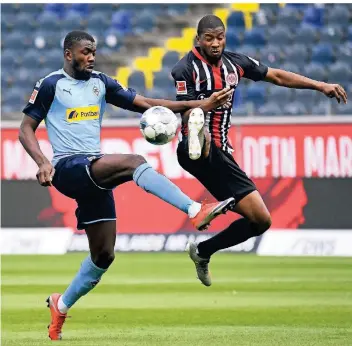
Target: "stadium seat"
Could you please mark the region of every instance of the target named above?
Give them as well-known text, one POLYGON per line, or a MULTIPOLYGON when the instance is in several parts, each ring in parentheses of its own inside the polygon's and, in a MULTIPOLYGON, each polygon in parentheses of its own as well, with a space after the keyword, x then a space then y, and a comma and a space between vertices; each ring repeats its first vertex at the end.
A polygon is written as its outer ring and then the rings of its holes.
POLYGON ((270 85, 268 88, 268 101, 275 102, 283 107, 282 106, 289 103, 293 100, 293 89, 282 87, 281 87, 274 85, 270 85))
POLYGON ((107 19, 110 19, 112 13, 115 11, 116 7, 111 3, 90 3, 90 11, 91 15, 97 12, 100 12, 106 14, 107 17, 110 17, 107 19))
POLYGON ((319 102, 312 107, 310 111, 310 114, 319 116, 326 115, 331 115, 333 111, 333 109, 332 100, 325 100, 320 102, 319 102))
POLYGON ((294 29, 298 27, 301 21, 300 14, 295 8, 292 8, 284 6, 286 7, 280 9, 278 13, 278 16, 277 21, 278 25, 282 25, 286 26, 291 29, 294 29))
POLYGON ((50 12, 56 14, 56 16, 60 17, 64 17, 63 16, 66 10, 65 4, 59 3, 49 3, 45 5, 44 10, 46 12, 50 12))
POLYGON ((143 72, 139 71, 134 71, 128 78, 128 87, 130 87, 134 89, 138 92, 144 94, 146 89, 146 85, 145 76, 143 72))
POLYGON ((174 51, 169 51, 163 56, 162 60, 162 64, 163 68, 170 68, 174 67, 180 59, 180 56, 178 52, 174 51))
POLYGON ((281 46, 273 45, 267 45, 263 47, 263 48, 259 50, 259 56, 260 54, 259 60, 263 63, 271 67, 279 67, 281 63, 282 55, 283 57, 281 46))
POLYGON ((86 17, 89 13, 90 9, 89 8, 89 4, 85 3, 73 3, 69 5, 68 9, 69 11, 73 11, 79 13, 81 16, 86 17))
POLYGON ((324 24, 323 17, 324 19, 324 8, 320 5, 310 5, 304 10, 304 14, 302 23, 305 24, 317 27, 322 27, 324 24))
POLYGON ((9 15, 15 15, 18 11, 17 7, 15 6, 18 4, 10 3, 2 3, 1 6, 1 12, 2 16, 1 20, 3 20, 9 15))
POLYGON ((253 28, 253 29, 249 31, 245 31, 244 35, 243 44, 248 45, 252 45, 257 47, 261 47, 265 45, 266 43, 266 39, 262 29, 258 28, 253 28))
POLYGON ((312 45, 317 41, 318 37, 318 32, 317 28, 314 27, 309 25, 302 25, 302 26, 296 29, 295 43, 296 42, 302 44, 312 45))
POLYGON ((286 62, 282 64, 280 68, 287 71, 297 73, 302 73, 302 70, 297 64, 289 62, 286 62))
POLYGON ((307 64, 310 54, 308 47, 305 45, 297 43, 298 44, 294 44, 291 46, 285 47, 285 60, 288 61, 297 65, 301 68, 307 64))
POLYGON ((1 64, 2 74, 5 70, 6 71, 15 67, 16 65, 16 58, 17 54, 13 51, 10 49, 6 49, 2 52, 1 57, 1 64))
POLYGON ((46 55, 45 67, 50 69, 52 71, 58 70, 58 69, 62 68, 63 64, 63 50, 59 49, 61 48, 57 48, 55 49, 49 50, 46 55))
POLYGON ((294 9, 295 10, 301 11, 305 9, 308 5, 309 4, 301 3, 287 3, 285 7, 294 9))
POLYGON ((238 32, 243 32, 245 29, 245 25, 244 16, 243 12, 233 11, 230 15, 227 20, 227 25, 229 30, 230 28, 237 31, 238 32))
POLYGON ((155 26, 155 15, 154 15, 149 12, 143 12, 142 14, 138 14, 138 18, 136 18, 133 29, 133 34, 139 34, 139 35, 143 34, 147 32, 151 32, 155 26))
POLYGON ((308 111, 304 104, 298 101, 295 101, 284 106, 283 111, 282 110, 283 115, 291 115, 295 116, 304 115, 308 113, 308 111))
POLYGON ((334 60, 334 54, 332 46, 329 44, 319 44, 314 47, 313 46, 311 61, 316 63, 325 64, 332 63, 334 60))
POLYGON ((338 49, 339 49, 338 52, 337 57, 338 55, 338 62, 340 62, 351 63, 352 59, 352 42, 348 42, 344 44, 339 46, 338 49))
POLYGON ((351 65, 343 62, 338 62, 330 66, 328 74, 328 81, 331 83, 337 83, 341 84, 345 86, 352 81, 352 78, 351 65))
POLYGON ((53 12, 49 11, 50 12, 42 12, 37 19, 39 29, 40 28, 45 28, 46 31, 49 32, 57 33, 61 28, 60 27, 60 20, 57 14, 53 12))
POLYGON ((111 23, 112 27, 122 34, 122 35, 131 33, 132 31, 132 23, 131 21, 132 17, 128 11, 122 10, 120 10, 113 13, 111 23))
POLYGON ((346 104, 341 103, 336 105, 335 110, 335 114, 338 115, 347 115, 352 116, 352 104, 351 102, 346 104))
POLYGON ((339 27, 325 26, 320 32, 320 36, 319 43, 326 43, 334 45, 340 45, 343 39, 344 34, 341 28, 339 27))
POLYGON ((245 102, 255 104, 253 105, 258 106, 266 102, 266 87, 262 84, 251 83, 247 89, 245 95, 245 102))
POLYGON ((115 50, 120 48, 122 44, 123 40, 123 35, 120 31, 113 28, 109 28, 104 34, 103 37, 103 41, 104 47, 108 47, 111 49, 115 49, 115 50))
POLYGON ((269 30, 268 41, 268 43, 278 45, 287 45, 291 44, 293 37, 291 30, 285 26, 277 26, 269 30))
POLYGON ((352 26, 351 24, 348 28, 347 36, 347 40, 351 42, 352 42, 352 26))
POLYGON ((278 104, 278 103, 274 101, 270 101, 260 106, 259 107, 256 113, 257 114, 263 116, 278 116, 283 115, 282 109, 278 104))
POLYGON ((81 30, 85 29, 85 22, 83 16, 78 12, 76 12, 71 10, 67 12, 62 20, 62 28, 67 31, 77 30, 81 30))
POLYGON ((93 31, 98 32, 102 34, 106 31, 110 24, 110 20, 109 20, 104 12, 97 11, 95 12, 91 12, 93 13, 89 16, 89 20, 87 22, 87 28, 88 32, 93 31))
POLYGON ((30 14, 34 15, 35 16, 43 10, 44 6, 43 4, 27 3, 29 4, 23 3, 17 5, 19 6, 18 9, 19 13, 30 14))
POLYGON ((189 9, 189 5, 186 3, 176 3, 172 4, 166 4, 167 12, 168 15, 170 16, 174 16, 185 15, 189 9))
POLYGON ((242 54, 244 54, 253 58, 258 58, 258 51, 257 47, 250 45, 241 45, 240 47, 236 47, 236 51, 242 54))
POLYGON ((35 49, 30 49, 26 51, 23 57, 23 64, 24 66, 36 68, 42 65, 44 61, 44 58, 41 52, 35 49))
POLYGON ((25 33, 23 32, 29 33, 34 30, 35 26, 35 18, 33 14, 31 13, 24 13, 20 12, 16 17, 16 19, 14 23, 13 23, 16 28, 20 28, 21 32, 25 33))
POLYGON ((340 6, 335 6, 329 9, 329 11, 326 11, 326 17, 325 15, 326 20, 329 25, 339 25, 345 27, 349 24, 350 18, 350 12, 345 8, 347 7, 342 6, 338 5, 340 6))
POLYGON ((171 76, 170 71, 169 69, 164 69, 159 72, 155 72, 154 75, 154 83, 153 81, 154 88, 161 88, 159 89, 168 88, 173 88, 175 91, 174 82, 171 76))
POLYGON ((322 81, 326 81, 327 77, 326 72, 326 70, 322 65, 314 63, 310 63, 304 67, 304 72, 305 76, 306 76, 313 79, 322 81))
POLYGON ((295 95, 294 97, 295 101, 300 102, 306 106, 309 110, 310 111, 318 101, 318 97, 319 93, 317 91, 306 89, 299 89, 295 90, 295 95))
POLYGON ((236 117, 237 116, 247 116, 251 114, 250 109, 252 108, 245 104, 241 104, 241 105, 234 107, 233 108, 232 116, 236 117))
POLYGON ((238 31, 232 28, 231 28, 227 30, 226 35, 226 42, 227 46, 232 47, 237 47, 241 45, 242 43, 242 38, 240 33, 238 33, 238 31))
POLYGON ((31 46, 32 42, 32 39, 30 35, 28 36, 24 36, 24 34, 18 31, 14 31, 14 32, 4 36, 2 40, 3 48, 7 49, 18 50, 23 50, 31 46))

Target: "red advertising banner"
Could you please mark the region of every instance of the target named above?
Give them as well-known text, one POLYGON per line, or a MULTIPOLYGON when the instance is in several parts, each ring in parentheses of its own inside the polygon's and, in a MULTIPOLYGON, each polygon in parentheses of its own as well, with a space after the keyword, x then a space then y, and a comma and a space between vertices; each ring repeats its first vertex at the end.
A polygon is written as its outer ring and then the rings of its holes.
MULTIPOLYGON (((296 228, 304 223, 304 209, 307 203, 307 196, 303 181, 304 178, 343 178, 352 177, 352 124, 318 125, 247 125, 235 126, 230 129, 230 139, 236 150, 234 154, 240 165, 255 182, 271 213, 273 221, 272 228, 296 228)), ((155 197, 143 191, 132 182, 115 188, 114 193, 118 218, 118 231, 122 233, 172 233, 180 231, 194 231, 185 214, 155 197)), ((213 199, 201 184, 178 165, 176 153, 177 140, 164 146, 155 146, 146 142, 137 128, 117 128, 103 128, 102 133, 102 153, 134 153, 143 155, 154 168, 169 178, 193 199, 199 201, 205 198, 213 199)), ((36 165, 26 153, 19 142, 17 129, 2 129, 1 150, 1 180, 34 180, 37 169, 36 165)), ((52 188, 46 188, 38 186, 38 196, 48 190, 52 203, 42 210, 38 217, 43 219, 52 217, 52 215, 61 215, 61 222, 56 219, 57 225, 76 228, 76 220, 74 214, 76 203, 52 188)), ((219 217, 212 225, 211 231, 220 231, 239 216, 229 212, 226 216, 219 217)), ((46 130, 41 128, 37 132, 42 150, 51 159, 52 151, 46 135, 46 130)))

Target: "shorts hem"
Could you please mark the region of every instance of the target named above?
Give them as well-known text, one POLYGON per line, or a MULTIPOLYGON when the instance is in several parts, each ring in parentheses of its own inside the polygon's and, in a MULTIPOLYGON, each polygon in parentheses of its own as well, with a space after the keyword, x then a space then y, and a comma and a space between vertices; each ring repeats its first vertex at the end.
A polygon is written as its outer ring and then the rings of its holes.
POLYGON ((88 165, 85 166, 86 170, 86 171, 90 179, 96 187, 97 187, 102 190, 111 191, 112 189, 105 188, 100 186, 95 182, 90 173, 90 171, 88 165))
POLYGON ((105 221, 113 221, 117 220, 116 216, 115 218, 107 218, 92 220, 93 221, 80 222, 77 228, 79 230, 81 230, 85 228, 81 226, 83 226, 105 221))

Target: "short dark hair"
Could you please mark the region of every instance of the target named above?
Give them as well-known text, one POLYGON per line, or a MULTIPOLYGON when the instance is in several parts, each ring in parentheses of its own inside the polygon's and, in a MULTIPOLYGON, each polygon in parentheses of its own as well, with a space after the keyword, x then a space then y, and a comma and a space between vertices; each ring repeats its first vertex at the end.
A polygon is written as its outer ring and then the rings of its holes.
POLYGON ((197 31, 198 36, 199 36, 207 29, 214 29, 219 27, 223 27, 225 30, 225 28, 224 24, 220 18, 214 15, 206 15, 200 20, 198 24, 197 31))
POLYGON ((64 40, 64 50, 72 48, 74 44, 83 40, 92 41, 90 42, 95 42, 94 37, 87 33, 88 32, 80 31, 72 31, 67 34, 64 40))

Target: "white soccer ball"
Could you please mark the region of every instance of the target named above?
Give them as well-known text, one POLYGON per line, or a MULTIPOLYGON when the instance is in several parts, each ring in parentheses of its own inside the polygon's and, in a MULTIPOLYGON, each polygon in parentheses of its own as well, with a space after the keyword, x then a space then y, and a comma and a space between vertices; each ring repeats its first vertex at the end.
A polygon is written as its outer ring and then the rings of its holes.
POLYGON ((140 120, 140 129, 142 134, 147 141, 155 145, 163 145, 171 141, 176 135, 177 130, 178 126, 178 120, 175 114, 169 109, 165 107, 159 106, 155 106, 151 108, 144 112, 140 120))

